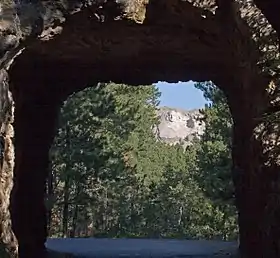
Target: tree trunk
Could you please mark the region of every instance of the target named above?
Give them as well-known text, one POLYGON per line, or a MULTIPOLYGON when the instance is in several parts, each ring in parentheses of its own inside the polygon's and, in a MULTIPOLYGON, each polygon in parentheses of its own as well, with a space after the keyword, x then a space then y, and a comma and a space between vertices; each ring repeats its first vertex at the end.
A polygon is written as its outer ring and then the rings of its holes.
POLYGON ((0 209, 0 257, 7 257, 3 255, 8 255, 15 256, 17 251, 17 242, 12 231, 11 225, 11 221, 9 209, 10 199, 10 194, 13 184, 14 153, 14 149, 12 141, 13 139, 13 129, 12 125, 13 119, 13 100, 11 94, 9 90, 8 79, 8 75, 4 70, 0 70, 0 204, 1 202, 0 209))
POLYGON ((74 238, 76 235, 77 222, 78 216, 78 204, 76 203, 74 208, 72 222, 72 229, 70 235, 71 238, 74 238))
POLYGON ((69 211, 69 202, 70 190, 69 192, 70 182, 68 175, 65 180, 64 191, 63 211, 62 216, 62 237, 67 237, 68 235, 68 229, 69 211))
POLYGON ((75 195, 76 197, 74 207, 72 222, 72 228, 71 232, 70 237, 75 237, 76 233, 77 224, 79 209, 79 205, 77 200, 79 199, 80 191, 80 182, 76 182, 76 191, 75 195))
POLYGON ((19 258, 44 258, 47 254, 46 249, 44 244, 47 237, 47 216, 45 204, 45 187, 48 174, 49 162, 49 150, 55 134, 56 120, 60 104, 57 99, 51 95, 51 91, 31 90, 23 86, 30 85, 34 86, 35 79, 30 78, 31 81, 22 83, 22 80, 14 81, 15 115, 15 155, 16 161, 14 173, 14 185, 11 196, 11 210, 13 230, 19 242, 19 258))
MULTIPOLYGON (((62 237, 67 237, 68 235, 68 229, 69 211, 69 207, 70 187, 70 181, 69 170, 71 169, 70 166, 71 157, 67 157, 66 164, 65 173, 66 171, 66 176, 64 184, 64 189, 63 193, 64 199, 63 204, 62 223, 62 237)), ((67 123, 66 130, 66 149, 70 151, 71 150, 70 135, 69 136, 70 130, 70 129, 68 125, 67 123)))
POLYGON ((49 166, 49 170, 47 182, 47 199, 49 203, 47 204, 49 204, 47 208, 47 218, 48 228, 48 232, 50 232, 50 230, 52 223, 52 204, 54 196, 54 175, 53 175, 51 166, 49 166))

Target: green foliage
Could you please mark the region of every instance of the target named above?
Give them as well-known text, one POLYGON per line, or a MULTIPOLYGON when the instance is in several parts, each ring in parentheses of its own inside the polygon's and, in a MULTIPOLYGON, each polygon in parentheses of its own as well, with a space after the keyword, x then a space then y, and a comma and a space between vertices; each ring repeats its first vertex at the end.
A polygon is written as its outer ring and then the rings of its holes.
POLYGON ((203 116, 203 120, 205 124, 205 131, 199 144, 197 147, 198 172, 196 175, 197 180, 202 188, 207 197, 211 199, 213 204, 223 213, 224 219, 224 226, 223 224, 225 236, 226 240, 229 235, 236 235, 237 229, 236 213, 234 205, 234 190, 231 178, 231 140, 232 120, 225 96, 223 94, 214 84, 210 82, 204 83, 197 83, 195 87, 203 91, 205 99, 211 102, 211 104, 207 105, 201 112, 203 116))
MULTIPOLYGON (((230 159, 228 152, 229 133, 224 125, 223 117, 213 105, 205 109, 206 134, 201 141, 197 141, 186 149, 179 145, 171 146, 164 143, 155 137, 154 131, 159 121, 157 114, 158 101, 160 94, 154 85, 134 87, 110 83, 98 85, 75 94, 68 99, 62 108, 58 132, 51 151, 52 164, 48 187, 47 203, 51 214, 51 236, 91 237, 152 237, 203 238, 212 239, 217 238, 230 239, 235 237, 232 228, 232 218, 225 211, 226 205, 233 207, 224 197, 224 188, 227 184, 230 159), (219 178, 223 175, 223 181, 219 178)), ((212 89, 206 86, 203 90, 209 99, 213 94, 212 89)), ((225 105, 221 100, 217 105, 225 105)))
POLYGON ((216 86, 209 82, 205 83, 200 83, 196 84, 196 87, 202 90, 206 99, 212 103, 208 105, 201 111, 203 116, 203 120, 205 124, 205 131, 200 142, 198 154, 198 164, 200 168, 200 176, 206 185, 204 187, 212 199, 222 199, 226 201, 230 198, 232 198, 233 187, 230 180, 231 176, 231 134, 232 122, 230 112, 225 98, 220 90, 216 86))

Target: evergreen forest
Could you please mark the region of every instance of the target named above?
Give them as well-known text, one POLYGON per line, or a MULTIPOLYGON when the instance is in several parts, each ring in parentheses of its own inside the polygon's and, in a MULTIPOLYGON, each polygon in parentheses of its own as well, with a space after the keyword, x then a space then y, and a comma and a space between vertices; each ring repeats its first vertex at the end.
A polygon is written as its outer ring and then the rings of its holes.
POLYGON ((210 103, 200 110, 202 115, 201 122, 205 123, 205 131, 201 138, 193 140, 192 144, 185 149, 181 144, 169 145, 154 135, 159 121, 157 111, 159 107, 160 92, 155 85, 135 87, 111 83, 94 86, 74 94, 66 100, 61 110, 57 133, 50 152, 51 163, 48 180, 46 184, 46 205, 48 212, 49 236, 54 237, 104 237, 117 238, 121 237, 140 238, 170 238, 236 240, 238 236, 237 216, 234 201, 234 193, 231 178, 231 138, 232 120, 226 100, 221 91, 212 82, 203 82, 195 85, 210 103))

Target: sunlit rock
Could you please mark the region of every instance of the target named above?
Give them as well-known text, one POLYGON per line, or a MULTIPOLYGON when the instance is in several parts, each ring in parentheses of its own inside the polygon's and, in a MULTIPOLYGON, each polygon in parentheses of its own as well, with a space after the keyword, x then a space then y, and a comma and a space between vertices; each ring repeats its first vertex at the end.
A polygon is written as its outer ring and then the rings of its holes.
POLYGON ((176 144, 180 144, 186 146, 190 144, 196 138, 200 138, 204 131, 205 125, 200 121, 201 115, 198 109, 190 110, 177 109, 173 108, 165 107, 159 108, 158 114, 160 118, 160 123, 158 126, 158 138, 167 143, 172 145, 176 144))

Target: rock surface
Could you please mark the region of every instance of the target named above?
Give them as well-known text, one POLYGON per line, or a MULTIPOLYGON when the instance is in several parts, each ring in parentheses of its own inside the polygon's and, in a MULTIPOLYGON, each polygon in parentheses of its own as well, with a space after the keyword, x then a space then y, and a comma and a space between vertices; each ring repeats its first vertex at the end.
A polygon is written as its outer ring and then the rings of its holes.
POLYGON ((157 129, 157 137, 163 141, 167 143, 172 145, 177 144, 182 144, 184 147, 191 144, 192 141, 196 138, 200 138, 204 131, 205 125, 198 119, 202 117, 198 109, 190 110, 186 110, 166 107, 162 107, 158 110, 158 114, 160 118, 160 123, 157 129))
POLYGON ((8 86, 8 76, 6 72, 0 69, 0 257, 6 257, 1 249, 3 248, 10 251, 13 255, 16 251, 16 241, 13 233, 11 228, 11 224, 9 208, 10 202, 10 195, 13 185, 14 152, 14 148, 12 143, 14 134, 12 125, 13 121, 13 101, 11 93, 8 86))
POLYGON ((203 240, 197 241, 187 240, 155 239, 104 239, 84 238, 68 239, 48 239, 46 245, 48 249, 59 252, 72 254, 78 258, 120 258, 231 258, 236 253, 237 247, 237 243, 232 242, 212 241, 207 241, 203 240))
MULTIPOLYGON (((259 52, 254 47, 248 26, 242 21, 234 1, 214 1, 219 7, 213 5, 214 0, 193 1, 167 0, 149 1, 148 6, 146 0, 121 0, 125 7, 117 8, 114 0, 40 0, 5 0, 0 2, 0 69, 8 69, 13 93, 17 107, 15 112, 16 130, 15 138, 16 150, 16 162, 15 177, 12 197, 13 225, 20 244, 21 256, 31 258, 43 257, 43 245, 46 234, 45 212, 43 207, 44 193, 44 182, 48 165, 48 149, 51 143, 56 113, 53 107, 60 101, 74 91, 80 90, 90 83, 113 81, 119 83, 138 85, 164 81, 172 82, 192 80, 200 81, 211 80, 221 87, 227 94, 235 118, 236 146, 232 156, 238 171, 243 170, 247 173, 236 173, 240 188, 236 189, 238 196, 249 196, 239 199, 242 216, 255 217, 255 210, 263 210, 261 200, 270 195, 259 190, 264 180, 256 181, 248 180, 247 175, 255 179, 254 175, 263 164, 257 154, 264 153, 258 146, 252 144, 252 135, 247 132, 246 128, 255 126, 256 117, 261 115, 267 104, 264 91, 269 82, 267 77, 259 74, 258 62, 259 52), (10 70, 10 65, 18 54, 19 55, 10 70), (126 16, 133 18, 127 21, 126 16)), ((262 240, 263 235, 255 231, 262 222, 257 219, 249 223, 246 219, 241 231, 243 247, 253 246, 247 240, 253 239, 257 242, 256 247, 243 251, 249 257, 260 257, 265 251, 273 248, 264 248, 261 244, 274 242, 262 240)), ((279 9, 279 1, 275 0, 266 1, 256 0, 275 29, 280 30, 277 14, 279 9)), ((4 217, 8 201, 8 193, 13 181, 3 178, 5 187, 4 196, 0 196, 0 202, 4 204, 4 217)), ((10 159, 5 157, 6 165, 13 159, 12 151, 8 151, 10 159)), ((259 21, 259 17, 250 11, 250 18, 258 17, 253 21, 259 21)), ((272 236, 271 226, 264 236, 272 236)), ((279 257, 274 255, 265 255, 261 257, 279 257)), ((264 175, 272 174, 265 171, 264 175)), ((269 214, 267 221, 272 218, 269 214)))

